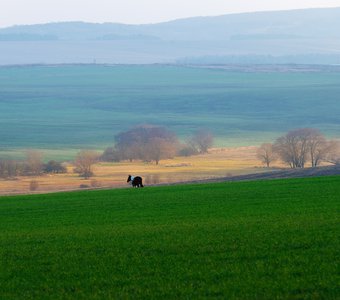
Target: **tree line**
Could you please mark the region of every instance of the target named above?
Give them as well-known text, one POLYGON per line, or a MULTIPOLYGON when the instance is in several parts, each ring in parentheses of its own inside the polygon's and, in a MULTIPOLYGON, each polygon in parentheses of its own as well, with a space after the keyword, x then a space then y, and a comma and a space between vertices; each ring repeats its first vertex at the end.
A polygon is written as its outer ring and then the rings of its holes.
MULTIPOLYGON (((177 155, 182 156, 187 156, 205 153, 213 146, 213 137, 212 133, 206 130, 198 130, 182 144, 175 133, 162 126, 141 125, 119 133, 114 138, 115 142, 113 147, 106 148, 102 154, 92 150, 82 150, 76 156, 73 162, 74 167, 73 171, 82 177, 89 178, 94 176, 93 167, 98 161, 117 162, 125 160, 140 160, 157 164, 163 159, 170 159, 177 155)), ((38 176, 47 173, 66 173, 67 169, 63 164, 54 160, 44 163, 42 153, 38 151, 26 151, 26 158, 22 160, 0 159, 0 178, 9 178, 17 176, 38 176)))
POLYGON ((182 156, 187 156, 206 153, 213 144, 213 134, 206 130, 198 130, 190 137, 189 137, 185 143, 181 143, 175 133, 164 127, 148 125, 141 126, 138 126, 126 131, 121 132, 115 136, 115 146, 107 148, 101 156, 100 159, 106 161, 116 162, 124 160, 142 160, 148 162, 155 162, 157 165, 161 159, 170 159, 177 155, 182 156))
POLYGON ((75 159, 74 163, 75 167, 74 171, 84 178, 89 178, 94 175, 93 168, 94 164, 99 161, 112 162, 140 160, 147 162, 154 162, 157 166, 160 160, 165 159, 173 159, 176 155, 183 156, 187 156, 201 154, 208 152, 208 149, 212 147, 213 143, 213 137, 212 133, 206 130, 197 130, 185 143, 181 143, 175 133, 162 126, 146 125, 141 125, 119 133, 115 137, 115 146, 106 148, 101 155, 94 151, 86 150, 79 152, 75 159))
MULTIPOLYGON (((214 138, 212 133, 206 130, 198 130, 184 142, 180 142, 175 133, 162 126, 143 125, 135 127, 117 134, 114 138, 115 142, 114 146, 106 148, 102 154, 91 150, 82 150, 76 156, 73 162, 74 172, 85 178, 89 178, 94 175, 93 166, 100 161, 112 162, 140 160, 157 164, 164 159, 170 159, 176 156, 188 156, 207 153, 209 148, 213 147, 214 138)), ((258 148, 257 157, 269 168, 274 161, 280 160, 292 168, 303 168, 307 166, 316 167, 323 162, 334 164, 340 164, 340 146, 339 141, 328 140, 318 129, 304 128, 290 131, 286 134, 276 139, 275 143, 264 143, 258 148)), ((11 178, 17 176, 37 176, 47 173, 59 174, 68 172, 66 166, 59 162, 52 160, 44 164, 42 153, 38 151, 27 151, 25 159, 23 160, 0 159, 0 178, 11 178)))
POLYGON ((303 128, 301 129, 297 129, 290 131, 286 134, 276 139, 275 143, 265 143, 260 146, 257 152, 257 157, 268 167, 270 167, 271 163, 275 161, 280 160, 292 168, 305 168, 308 163, 310 167, 317 167, 323 162, 334 164, 340 164, 340 148, 339 141, 333 140, 328 140, 319 130, 310 128, 303 128))
POLYGON ((0 159, 0 178, 11 178, 17 176, 37 176, 48 173, 52 174, 66 173, 67 171, 66 167, 62 163, 52 160, 51 160, 46 163, 43 162, 43 155, 40 151, 30 150, 26 152, 25 159, 23 160, 4 159, 0 159))

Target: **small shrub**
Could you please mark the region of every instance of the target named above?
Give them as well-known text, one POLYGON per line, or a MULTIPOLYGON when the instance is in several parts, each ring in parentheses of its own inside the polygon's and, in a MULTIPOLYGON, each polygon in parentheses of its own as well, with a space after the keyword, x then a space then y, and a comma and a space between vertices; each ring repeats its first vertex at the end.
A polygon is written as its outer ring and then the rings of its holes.
POLYGON ((160 182, 160 178, 159 174, 154 174, 152 175, 150 174, 146 176, 144 182, 145 180, 145 184, 159 184, 160 182))
POLYGON ((160 179, 160 175, 159 174, 155 174, 153 177, 153 183, 155 184, 159 184, 161 180, 160 179))
POLYGON ((94 176, 94 173, 92 171, 88 170, 82 170, 78 168, 76 168, 75 167, 74 172, 79 174, 80 177, 84 177, 84 179, 88 179, 93 176, 94 176))
POLYGON ((46 164, 44 164, 43 171, 46 173, 52 173, 56 174, 67 173, 67 168, 59 162, 55 161, 51 160, 53 161, 50 161, 46 164))
POLYGON ((30 191, 36 191, 39 187, 39 182, 36 180, 31 180, 29 186, 30 191))
POLYGON ((169 183, 173 182, 173 176, 170 174, 168 174, 166 178, 167 183, 169 183))
POLYGON ((145 184, 151 184, 151 174, 150 176, 149 174, 145 176, 144 181, 145 184))
POLYGON ((91 181, 91 187, 97 188, 102 186, 101 182, 95 179, 94 179, 92 180, 91 181))
POLYGON ((197 150, 194 148, 190 146, 185 146, 187 147, 184 147, 178 151, 178 155, 181 156, 187 157, 199 154, 197 150))
POLYGON ((83 188, 89 188, 90 186, 86 184, 80 184, 80 186, 78 187, 83 188))

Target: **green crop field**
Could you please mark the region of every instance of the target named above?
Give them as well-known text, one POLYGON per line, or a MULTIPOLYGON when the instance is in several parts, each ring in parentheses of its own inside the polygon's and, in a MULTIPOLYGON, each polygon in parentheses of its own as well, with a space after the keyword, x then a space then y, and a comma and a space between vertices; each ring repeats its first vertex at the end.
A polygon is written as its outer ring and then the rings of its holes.
POLYGON ((339 299, 339 232, 340 177, 335 177, 210 184, 78 192, 9 197, 0 197, 0 299, 240 299, 339 299))
POLYGON ((115 133, 129 129, 135 125, 148 123, 167 126, 183 139, 198 128, 208 128, 216 135, 216 144, 222 146, 254 145, 263 142, 272 140, 291 129, 301 127, 312 127, 320 129, 329 137, 338 137, 340 130, 340 98, 340 75, 338 71, 331 72, 321 69, 315 72, 251 72, 155 65, 141 66, 69 65, 71 66, 34 66, 0 67, 0 154, 22 149, 33 148, 68 151, 73 154, 78 148, 91 147, 100 149, 113 144, 115 133))

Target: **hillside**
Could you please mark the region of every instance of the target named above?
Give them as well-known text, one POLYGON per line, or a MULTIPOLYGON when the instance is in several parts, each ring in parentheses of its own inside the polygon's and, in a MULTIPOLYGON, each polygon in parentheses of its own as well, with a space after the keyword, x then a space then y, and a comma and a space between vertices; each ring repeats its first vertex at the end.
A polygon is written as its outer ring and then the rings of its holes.
POLYGON ((326 166, 314 168, 294 169, 288 169, 274 170, 267 172, 262 172, 242 175, 225 177, 217 178, 208 180, 196 181, 196 183, 201 182, 207 183, 208 182, 223 182, 244 181, 261 180, 276 179, 299 178, 317 177, 326 176, 336 176, 340 175, 340 165, 330 166, 326 166))
POLYGON ((288 130, 301 127, 313 127, 319 129, 330 138, 339 138, 340 126, 339 120, 340 110, 339 104, 340 78, 338 68, 276 68, 267 69, 251 68, 236 70, 209 68, 197 68, 159 65, 143 66, 71 65, 73 66, 0 67, 0 133, 1 137, 0 154, 3 158, 3 152, 31 148, 49 149, 55 151, 68 150, 75 151, 80 148, 89 148, 102 149, 113 144, 115 135, 139 124, 149 124, 162 125, 177 133, 180 138, 184 140, 199 128, 207 128, 215 134, 215 146, 247 146, 272 141, 288 130))
POLYGON ((1 282, 0 297, 4 299, 105 299, 186 299, 191 298, 264 299, 337 299, 337 267, 339 243, 338 215, 340 188, 340 177, 320 178, 213 184, 104 191, 80 192, 28 196, 0 197, 0 236, 1 282))
POLYGON ((195 59, 199 56, 204 63, 204 57, 221 57, 221 62, 231 56, 250 56, 256 60, 257 56, 273 56, 272 61, 277 64, 282 60, 281 56, 285 57, 285 63, 319 63, 326 62, 335 64, 339 62, 340 40, 340 8, 327 8, 286 11, 235 14, 212 17, 200 17, 177 20, 165 23, 142 25, 130 25, 110 23, 97 24, 78 22, 41 24, 26 26, 16 26, 0 29, 0 41, 1 49, 0 64, 64 63, 91 63, 95 61, 102 63, 158 63, 182 61, 189 58, 195 59), (309 56, 317 54, 318 60, 309 56), (23 45, 26 51, 22 52, 23 45))

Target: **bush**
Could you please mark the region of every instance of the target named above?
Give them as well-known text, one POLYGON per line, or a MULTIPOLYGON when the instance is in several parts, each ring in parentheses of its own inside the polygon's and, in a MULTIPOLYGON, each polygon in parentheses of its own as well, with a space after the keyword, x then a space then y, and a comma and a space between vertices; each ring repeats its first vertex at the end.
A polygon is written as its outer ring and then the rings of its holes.
POLYGON ((80 186, 78 187, 83 188, 88 188, 91 186, 84 184, 80 184, 80 186))
POLYGON ((56 174, 67 173, 67 169, 66 167, 62 165, 62 163, 52 160, 45 164, 44 163, 43 171, 46 173, 52 173, 56 174))
POLYGON ((145 178, 145 183, 148 184, 158 184, 162 181, 160 179, 160 175, 158 174, 148 174, 145 178))
POLYGON ((189 146, 186 146, 179 150, 178 155, 180 156, 184 156, 186 157, 196 155, 200 153, 194 148, 188 145, 189 146))
POLYGON ((94 176, 94 173, 92 171, 86 170, 82 170, 78 168, 76 168, 75 167, 74 172, 79 174, 80 177, 84 177, 84 179, 89 179, 89 178, 94 176))
POLYGON ((29 186, 30 191, 36 191, 39 187, 39 182, 36 180, 31 180, 29 186))
POLYGON ((102 186, 101 182, 95 179, 94 179, 92 180, 91 181, 91 187, 97 188, 102 186))

